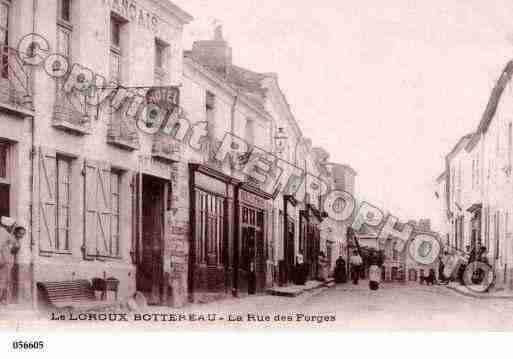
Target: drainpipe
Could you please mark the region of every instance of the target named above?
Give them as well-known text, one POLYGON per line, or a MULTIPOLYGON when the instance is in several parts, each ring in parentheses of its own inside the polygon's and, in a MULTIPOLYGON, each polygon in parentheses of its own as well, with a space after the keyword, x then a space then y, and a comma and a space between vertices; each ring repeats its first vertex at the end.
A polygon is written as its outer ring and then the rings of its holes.
MULTIPOLYGON (((35 244, 34 233, 34 227, 35 197, 35 188, 34 184, 35 178, 35 169, 36 163, 35 158, 37 154, 35 147, 35 120, 34 116, 30 116, 30 137, 31 135, 30 154, 31 161, 29 181, 30 179, 30 211, 29 215, 30 235, 30 254, 29 271, 31 278, 31 289, 32 307, 37 308, 37 290, 35 280, 35 252, 34 248, 35 244)), ((36 24, 37 0, 32 0, 32 32, 36 33, 36 24)), ((34 107, 34 104, 35 74, 35 72, 32 68, 30 71, 30 89, 32 97, 32 103, 34 107)))
MULTIPOLYGON (((238 102, 240 91, 238 88, 235 95, 233 103, 231 107, 230 122, 230 130, 232 135, 234 134, 235 128, 235 119, 236 107, 238 102)), ((233 177, 234 168, 230 168, 230 175, 233 177)))

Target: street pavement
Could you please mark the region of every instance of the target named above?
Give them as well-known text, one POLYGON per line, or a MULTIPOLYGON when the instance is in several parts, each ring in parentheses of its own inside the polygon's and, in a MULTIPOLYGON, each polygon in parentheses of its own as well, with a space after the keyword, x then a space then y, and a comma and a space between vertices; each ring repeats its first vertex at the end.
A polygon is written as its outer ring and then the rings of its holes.
MULTIPOLYGON (((464 296, 442 286, 429 286, 414 284, 384 283, 378 291, 369 291, 367 281, 363 281, 358 285, 344 284, 328 289, 314 291, 294 298, 265 295, 223 300, 207 304, 192 305, 182 309, 173 309, 161 307, 150 307, 142 313, 128 313, 129 321, 69 320, 49 320, 49 316, 41 316, 36 319, 18 318, 15 322, 9 321, 10 325, 15 324, 19 330, 44 328, 59 329, 79 328, 84 329, 90 328, 163 330, 262 329, 317 329, 350 331, 357 330, 513 330, 513 300, 501 299, 483 299, 464 296)), ((0 318, 0 327, 5 327, 8 322, 0 318)))

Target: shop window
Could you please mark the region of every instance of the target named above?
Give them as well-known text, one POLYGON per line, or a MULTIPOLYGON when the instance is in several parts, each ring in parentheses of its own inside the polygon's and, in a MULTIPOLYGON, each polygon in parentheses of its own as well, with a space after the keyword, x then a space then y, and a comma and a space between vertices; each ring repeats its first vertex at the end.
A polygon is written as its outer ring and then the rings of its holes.
POLYGON ((220 265, 224 263, 223 253, 224 233, 224 198, 206 192, 196 189, 196 238, 195 243, 196 253, 196 262, 199 264, 206 264, 208 257, 212 257, 216 259, 216 264, 220 265))

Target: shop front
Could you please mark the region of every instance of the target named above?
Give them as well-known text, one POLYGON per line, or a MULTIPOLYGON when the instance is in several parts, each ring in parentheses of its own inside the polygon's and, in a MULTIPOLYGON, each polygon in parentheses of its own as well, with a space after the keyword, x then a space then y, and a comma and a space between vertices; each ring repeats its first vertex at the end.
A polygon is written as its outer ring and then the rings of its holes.
POLYGON ((234 244, 233 237, 233 215, 229 215, 234 211, 233 203, 237 181, 218 171, 203 165, 191 164, 189 168, 190 188, 190 216, 191 226, 189 268, 189 300, 194 302, 199 301, 207 301, 221 298, 229 294, 233 288, 233 268, 234 264, 233 257, 234 244))
POLYGON ((236 266, 237 269, 235 279, 235 283, 236 293, 242 295, 260 293, 265 290, 266 282, 267 258, 269 251, 268 249, 269 241, 267 228, 269 220, 269 210, 270 206, 268 202, 272 197, 268 194, 248 184, 241 184, 237 189, 236 222, 238 237, 235 248, 236 266))
POLYGON ((300 210, 300 225, 299 248, 299 253, 302 254, 309 269, 308 274, 308 278, 313 280, 317 278, 319 274, 318 259, 321 252, 321 246, 320 225, 324 218, 321 212, 308 203, 305 210, 300 210))

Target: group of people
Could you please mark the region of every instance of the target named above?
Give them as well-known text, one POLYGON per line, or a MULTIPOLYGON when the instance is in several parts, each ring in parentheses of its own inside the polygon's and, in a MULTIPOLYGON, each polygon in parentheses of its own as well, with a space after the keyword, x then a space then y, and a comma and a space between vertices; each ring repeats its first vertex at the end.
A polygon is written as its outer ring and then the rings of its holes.
POLYGON ((0 226, 0 304, 8 304, 12 299, 13 292, 16 284, 16 273, 17 257, 20 247, 20 242, 27 232, 25 226, 8 217, 2 217, 0 221, 1 225, 0 226))

